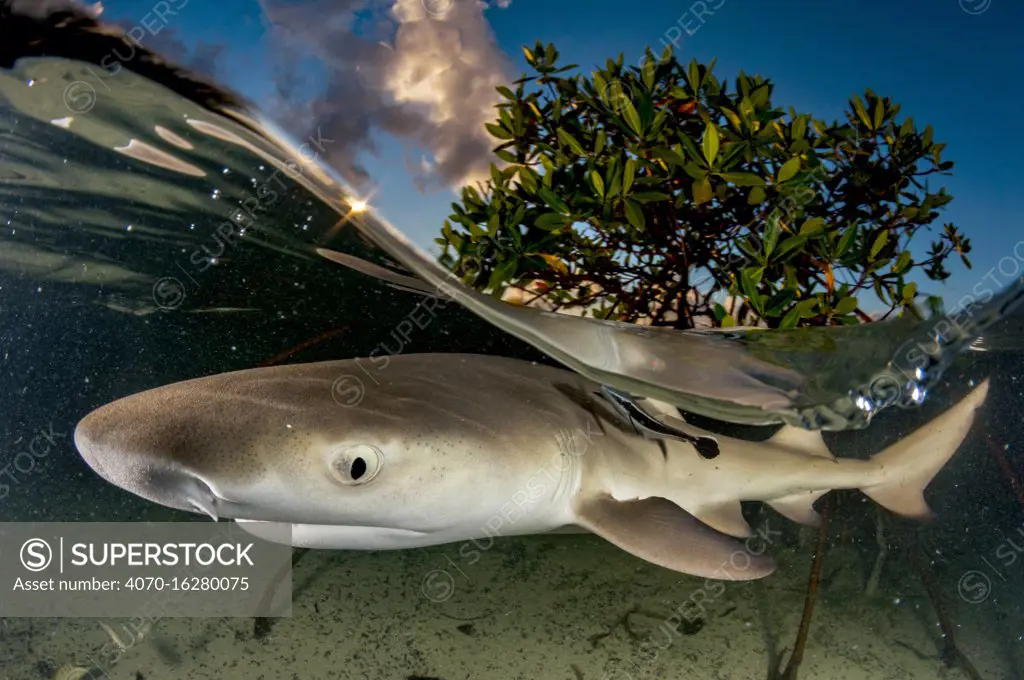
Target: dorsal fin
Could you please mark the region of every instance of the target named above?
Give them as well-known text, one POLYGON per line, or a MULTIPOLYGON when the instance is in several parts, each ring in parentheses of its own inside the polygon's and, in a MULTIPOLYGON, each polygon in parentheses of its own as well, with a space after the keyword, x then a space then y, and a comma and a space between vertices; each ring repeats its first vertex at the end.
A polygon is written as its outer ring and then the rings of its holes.
POLYGON ((819 526, 822 518, 813 508, 814 503, 829 490, 817 490, 798 493, 767 501, 768 505, 781 515, 792 521, 809 526, 819 526))
POLYGON ((779 447, 808 455, 818 456, 830 459, 835 458, 826 445, 819 431, 813 431, 788 425, 784 426, 766 442, 779 447))
POLYGON ((697 519, 719 532, 737 538, 748 538, 754 534, 742 513, 742 507, 739 501, 731 501, 718 506, 703 509, 693 513, 697 519))

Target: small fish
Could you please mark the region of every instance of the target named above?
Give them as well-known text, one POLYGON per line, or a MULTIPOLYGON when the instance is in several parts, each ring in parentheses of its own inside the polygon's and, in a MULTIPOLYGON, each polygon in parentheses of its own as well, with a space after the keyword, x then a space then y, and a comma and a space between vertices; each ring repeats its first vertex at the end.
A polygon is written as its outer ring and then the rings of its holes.
POLYGON ((57 669, 51 680, 80 680, 86 676, 90 672, 89 668, 70 664, 66 664, 57 669))
POLYGON ((124 651, 129 647, 110 626, 102 622, 99 622, 99 626, 104 630, 121 652, 124 651))

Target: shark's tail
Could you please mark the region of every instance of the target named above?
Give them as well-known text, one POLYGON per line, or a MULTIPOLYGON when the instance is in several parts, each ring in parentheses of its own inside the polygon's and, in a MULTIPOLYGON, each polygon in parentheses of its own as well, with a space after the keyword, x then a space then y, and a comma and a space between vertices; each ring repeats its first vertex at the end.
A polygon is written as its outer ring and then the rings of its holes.
POLYGON ((880 464, 882 482, 860 489, 869 497, 890 511, 909 518, 928 519, 933 515, 922 494, 934 477, 958 449, 972 427, 976 411, 986 399, 990 381, 986 379, 960 402, 932 421, 872 457, 872 461, 880 464))

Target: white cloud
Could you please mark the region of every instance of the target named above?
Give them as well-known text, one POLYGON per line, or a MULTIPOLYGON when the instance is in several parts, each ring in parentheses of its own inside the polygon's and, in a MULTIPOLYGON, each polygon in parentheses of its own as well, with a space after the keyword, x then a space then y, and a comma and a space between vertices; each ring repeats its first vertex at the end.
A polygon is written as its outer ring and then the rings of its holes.
MULTIPOLYGON (((456 187, 486 177, 494 144, 483 125, 497 117, 493 106, 501 100, 494 87, 509 81, 510 65, 498 46, 483 11, 487 5, 471 0, 310 0, 300 3, 264 0, 264 7, 274 30, 274 49, 282 59, 278 87, 280 110, 269 112, 300 137, 320 126, 328 137, 340 141, 331 147, 328 161, 353 182, 369 179, 358 157, 376 150, 373 133, 382 130, 430 151, 429 163, 414 163, 422 182, 437 181, 456 187), (301 72, 302 58, 312 56, 323 64, 328 82, 320 84, 321 95, 310 104, 301 93, 315 82, 301 72), (431 168, 430 176, 422 174, 424 166, 431 168)), ((497 7, 508 7, 510 0, 498 0, 497 7)))

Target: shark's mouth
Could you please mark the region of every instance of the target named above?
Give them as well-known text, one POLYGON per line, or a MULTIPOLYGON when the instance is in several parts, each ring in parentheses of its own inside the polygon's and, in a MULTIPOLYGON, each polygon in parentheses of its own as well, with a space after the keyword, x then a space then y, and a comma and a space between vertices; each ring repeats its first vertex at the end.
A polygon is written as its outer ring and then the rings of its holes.
POLYGON ((238 525, 248 533, 265 540, 276 543, 287 543, 294 547, 328 549, 373 550, 388 550, 431 545, 446 541, 437 533, 391 527, 297 523, 280 523, 271 521, 234 518, 238 525), (282 532, 282 525, 290 525, 290 531, 282 532))
POLYGON ((215 522, 219 521, 219 517, 215 506, 211 504, 203 504, 199 501, 193 499, 189 499, 189 504, 197 511, 210 517, 215 522))
POLYGON ((236 522, 250 526, 257 525, 279 525, 284 524, 302 528, 306 530, 331 531, 346 531, 368 533, 391 533, 402 536, 410 537, 424 537, 434 535, 438 532, 424 531, 394 527, 371 525, 336 524, 320 524, 304 522, 296 522, 265 520, 259 520, 243 518, 231 518, 236 522))

